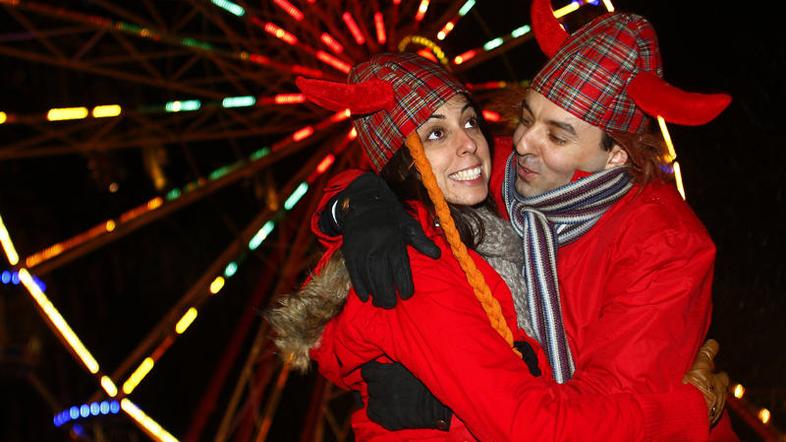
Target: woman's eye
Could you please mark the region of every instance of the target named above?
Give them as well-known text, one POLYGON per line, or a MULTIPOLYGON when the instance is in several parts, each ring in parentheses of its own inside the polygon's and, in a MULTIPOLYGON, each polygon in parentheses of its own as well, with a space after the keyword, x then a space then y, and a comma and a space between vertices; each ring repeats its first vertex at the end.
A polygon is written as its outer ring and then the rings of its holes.
POLYGON ((444 135, 444 131, 441 129, 432 129, 429 133, 427 139, 430 140, 436 140, 442 138, 444 135))
POLYGON ((470 117, 465 124, 465 128, 477 128, 478 126, 478 121, 476 117, 470 117))

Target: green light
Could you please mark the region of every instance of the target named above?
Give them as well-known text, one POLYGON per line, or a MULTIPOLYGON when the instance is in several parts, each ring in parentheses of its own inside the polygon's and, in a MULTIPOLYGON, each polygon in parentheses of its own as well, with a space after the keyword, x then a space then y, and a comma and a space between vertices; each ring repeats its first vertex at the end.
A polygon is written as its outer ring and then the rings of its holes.
POLYGON ((469 0, 460 8, 459 12, 459 16, 463 16, 467 14, 472 8, 475 4, 475 0, 469 0))
POLYGON ((213 4, 239 17, 245 14, 244 8, 238 5, 227 0, 211 0, 213 4))
POLYGON ((224 276, 228 278, 232 276, 236 273, 238 267, 236 263, 234 262, 230 262, 226 267, 224 271, 224 276))
POLYGON ((224 166, 211 172, 208 177, 211 180, 216 180, 224 176, 228 173, 240 165, 238 164, 233 164, 231 165, 224 166))
POLYGON ((170 112, 193 111, 201 108, 201 102, 198 100, 185 100, 181 101, 178 100, 165 103, 165 111, 170 112))
POLYGON ((214 48, 208 43, 204 42, 191 38, 183 38, 181 41, 183 45, 191 47, 195 47, 200 48, 206 50, 211 50, 214 48))
POLYGON ((258 150, 254 152, 250 155, 250 159, 253 161, 259 159, 268 155, 271 151, 272 150, 268 147, 264 147, 264 148, 258 150))
POLYGON ((222 100, 222 106, 225 108, 248 107, 256 105, 256 98, 253 96, 238 96, 236 97, 227 97, 222 100))
POLYGON ((502 45, 504 41, 502 37, 498 37, 484 44, 483 47, 484 50, 489 51, 502 45))
POLYGON ((174 188, 166 194, 166 198, 169 202, 170 201, 174 200, 181 196, 181 192, 179 188, 174 188))
POLYGON ((531 31, 531 27, 529 25, 525 25, 518 28, 511 32, 511 36, 514 38, 517 38, 526 34, 530 32, 531 31))
POLYGON ((284 208, 287 210, 291 210, 308 190, 308 185, 306 182, 302 182, 293 192, 286 200, 284 203, 284 208))
POLYGON ((248 246, 250 250, 255 250, 267 237, 271 233, 275 226, 275 223, 271 220, 264 224, 262 228, 255 234, 249 242, 248 246))

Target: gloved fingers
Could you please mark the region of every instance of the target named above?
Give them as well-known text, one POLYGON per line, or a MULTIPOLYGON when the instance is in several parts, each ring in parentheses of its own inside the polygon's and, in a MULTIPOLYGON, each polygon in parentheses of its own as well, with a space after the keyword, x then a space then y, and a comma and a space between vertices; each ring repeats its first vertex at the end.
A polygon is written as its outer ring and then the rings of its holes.
POLYGON ((414 294, 414 285, 408 255, 405 248, 389 256, 390 263, 394 276, 395 286, 397 287, 399 296, 403 300, 409 299, 414 294))
MULTIPOLYGON (((365 268, 365 264, 363 265, 353 259, 351 259, 345 255, 345 266, 349 274, 352 285, 359 298, 364 302, 368 301, 369 295, 369 291, 364 275, 366 270, 365 268)), ((360 261, 365 263, 365 259, 360 261)))
POLYGON ((702 346, 699 351, 697 358, 708 364, 710 370, 714 370, 715 367, 714 360, 717 355, 719 351, 719 342, 713 339, 709 339, 702 346))
POLYGON ((427 237, 419 224, 410 218, 403 228, 408 242, 417 250, 421 253, 433 259, 438 259, 441 255, 441 251, 432 240, 427 237))
POLYGON ((396 301, 395 288, 393 285, 393 276, 387 259, 385 255, 370 254, 369 258, 367 278, 370 284, 372 301, 372 304, 377 307, 388 309, 395 307, 396 301))

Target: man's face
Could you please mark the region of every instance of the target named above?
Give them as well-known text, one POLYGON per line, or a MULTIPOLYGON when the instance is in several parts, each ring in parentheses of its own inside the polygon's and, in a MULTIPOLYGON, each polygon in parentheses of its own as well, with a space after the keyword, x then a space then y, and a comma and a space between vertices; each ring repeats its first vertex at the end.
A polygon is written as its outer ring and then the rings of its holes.
POLYGON ((616 145, 609 151, 603 150, 601 146, 602 130, 572 115, 533 90, 528 90, 523 101, 521 114, 513 138, 517 164, 515 188, 522 196, 529 197, 536 196, 569 183, 576 170, 595 172, 624 164, 627 160, 627 153, 616 145))

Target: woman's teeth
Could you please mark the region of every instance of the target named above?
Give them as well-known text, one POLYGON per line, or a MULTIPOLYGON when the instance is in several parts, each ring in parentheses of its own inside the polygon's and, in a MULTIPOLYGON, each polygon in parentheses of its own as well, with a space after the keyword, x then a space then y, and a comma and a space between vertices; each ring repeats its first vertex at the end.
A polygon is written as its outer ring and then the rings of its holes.
POLYGON ((476 179, 481 176, 482 170, 480 166, 476 167, 462 170, 449 175, 450 178, 455 180, 462 181, 467 181, 476 179))

